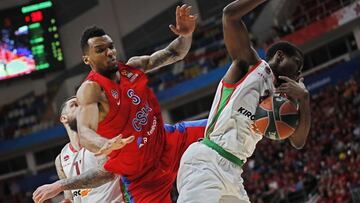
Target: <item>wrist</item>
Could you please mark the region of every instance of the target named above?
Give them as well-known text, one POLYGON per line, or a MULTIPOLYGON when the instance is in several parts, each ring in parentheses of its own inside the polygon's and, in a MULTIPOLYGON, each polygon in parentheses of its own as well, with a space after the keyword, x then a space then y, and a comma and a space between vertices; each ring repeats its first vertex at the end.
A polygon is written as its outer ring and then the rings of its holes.
POLYGON ((193 32, 192 32, 189 34, 180 35, 180 37, 187 38, 192 38, 193 34, 193 32))
POLYGON ((309 102, 310 100, 310 95, 309 91, 305 89, 302 96, 299 100, 301 101, 299 102, 309 102))
POLYGON ((59 180, 54 183, 56 190, 57 191, 60 193, 61 192, 65 190, 66 190, 65 186, 62 180, 59 180))

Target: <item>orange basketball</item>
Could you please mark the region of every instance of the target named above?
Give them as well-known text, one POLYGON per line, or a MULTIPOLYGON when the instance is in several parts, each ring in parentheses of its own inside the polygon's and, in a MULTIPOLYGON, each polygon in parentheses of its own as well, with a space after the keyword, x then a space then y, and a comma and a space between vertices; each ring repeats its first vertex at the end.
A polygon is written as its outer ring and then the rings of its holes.
POLYGON ((270 96, 261 102, 256 111, 255 116, 255 125, 260 133, 269 138, 275 140, 282 140, 288 138, 295 130, 298 125, 299 121, 299 115, 295 104, 286 98, 281 96, 270 96))

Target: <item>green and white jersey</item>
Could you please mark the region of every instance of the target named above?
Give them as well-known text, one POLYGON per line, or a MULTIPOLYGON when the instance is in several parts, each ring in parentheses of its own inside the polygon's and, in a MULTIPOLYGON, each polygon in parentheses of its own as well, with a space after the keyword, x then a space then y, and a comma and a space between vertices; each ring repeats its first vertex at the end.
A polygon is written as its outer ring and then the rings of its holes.
POLYGON ((257 142, 262 139, 262 135, 255 133, 252 129, 252 125, 254 122, 254 115, 260 100, 272 94, 274 89, 273 80, 274 82, 274 76, 268 64, 264 61, 259 61, 242 79, 235 84, 227 84, 222 80, 219 84, 211 109, 205 135, 224 149, 244 161, 253 154, 257 142))

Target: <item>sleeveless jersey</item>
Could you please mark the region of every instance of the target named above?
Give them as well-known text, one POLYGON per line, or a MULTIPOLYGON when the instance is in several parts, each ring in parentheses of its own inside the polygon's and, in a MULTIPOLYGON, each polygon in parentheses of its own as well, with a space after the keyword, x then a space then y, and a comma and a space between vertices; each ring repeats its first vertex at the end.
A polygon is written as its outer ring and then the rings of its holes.
MULTIPOLYGON (((73 177, 85 172, 89 169, 98 167, 96 158, 95 158, 94 154, 83 148, 81 150, 77 151, 68 143, 62 150, 60 155, 61 165, 65 173, 66 177, 73 177)), ((119 203, 123 202, 120 188, 119 175, 114 180, 96 188, 73 190, 71 192, 73 196, 73 203, 81 203, 104 202, 119 203)))
POLYGON ((109 107, 109 111, 104 120, 98 124, 97 133, 106 138, 112 138, 120 134, 126 137, 134 135, 136 139, 131 143, 127 144, 124 148, 114 151, 109 155, 109 159, 104 166, 106 170, 125 176, 130 180, 135 179, 150 170, 154 165, 158 163, 164 149, 165 141, 165 132, 163 126, 163 122, 159 105, 156 97, 152 90, 147 86, 148 82, 147 76, 139 69, 135 68, 119 63, 118 65, 120 76, 120 82, 119 84, 93 71, 89 73, 87 80, 94 81, 100 85, 108 100, 109 107))
POLYGON ((227 84, 222 80, 218 86, 214 100, 211 109, 205 135, 220 146, 240 159, 244 161, 254 153, 256 143, 262 139, 262 135, 256 133, 252 130, 252 126, 256 109, 259 104, 260 100, 272 94, 274 87, 273 83, 274 77, 269 65, 264 61, 259 61, 242 79, 235 84, 227 84))

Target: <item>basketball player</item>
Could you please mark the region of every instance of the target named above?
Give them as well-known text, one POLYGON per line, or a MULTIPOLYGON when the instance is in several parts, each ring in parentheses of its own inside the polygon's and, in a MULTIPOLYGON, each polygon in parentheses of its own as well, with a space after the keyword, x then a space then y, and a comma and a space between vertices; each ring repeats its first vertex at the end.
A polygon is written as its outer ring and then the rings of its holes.
POLYGON ((277 92, 285 95, 298 102, 300 118, 298 127, 289 139, 292 145, 298 149, 304 147, 310 128, 310 117, 309 94, 300 78, 303 61, 303 56, 300 50, 288 42, 279 42, 269 48, 266 57, 268 62, 261 60, 251 45, 246 28, 241 18, 266 0, 236 0, 225 7, 223 13, 223 28, 226 47, 232 59, 232 63, 229 69, 219 84, 209 116, 204 140, 189 146, 181 160, 177 184, 179 194, 178 203, 195 203, 206 202, 210 203, 225 202, 250 202, 243 185, 242 168, 248 157, 252 155, 255 149, 256 143, 262 139, 262 135, 253 130, 253 120, 251 120, 261 99, 277 92), (245 113, 244 109, 252 114, 245 113))
MULTIPOLYGON (((107 157, 96 160, 93 154, 79 145, 79 138, 76 132, 77 126, 75 116, 78 106, 76 97, 72 97, 66 101, 61 109, 61 121, 64 125, 69 135, 70 143, 64 147, 60 156, 58 156, 55 162, 60 180, 53 183, 44 185, 38 188, 33 194, 33 200, 37 203, 41 203, 56 196, 67 188, 74 194, 74 202, 79 199, 86 203, 88 199, 97 202, 102 202, 94 200, 102 200, 105 202, 120 202, 121 194, 118 177, 114 181, 114 174, 103 169, 103 164, 107 157), (76 162, 75 155, 80 158, 84 158, 86 153, 88 159, 84 159, 80 162, 76 162), (67 175, 70 169, 75 175, 67 175), (72 151, 80 149, 81 154, 72 151), (86 196, 82 198, 76 198, 76 196, 86 196), (64 155, 64 150, 69 152, 64 155), (66 161, 60 162, 64 159, 66 161), (102 195, 99 195, 100 191, 102 195), (110 184, 111 188, 108 187, 110 184)), ((164 154, 165 160, 175 158, 173 168, 173 178, 175 178, 178 167, 180 156, 191 143, 195 142, 199 135, 204 135, 207 119, 202 120, 182 122, 174 125, 164 124, 166 135, 171 139, 168 139, 167 151, 172 152, 170 148, 175 147, 174 151, 177 151, 179 155, 169 154, 164 154), (178 144, 180 141, 181 145, 178 144)), ((65 199, 62 203, 71 202, 72 196, 69 191, 65 191, 65 199)))
MULTIPOLYGON (((175 62, 184 58, 190 48, 197 17, 191 15, 191 7, 184 5, 176 8, 176 26, 170 26, 171 30, 179 36, 167 47, 149 56, 133 57, 126 64, 116 61, 116 50, 110 37, 101 29, 94 27, 84 31, 81 42, 84 63, 90 66, 92 70, 89 74, 86 81, 81 85, 77 93, 77 97, 80 107, 76 118, 80 140, 80 144, 90 151, 100 154, 108 155, 109 160, 105 163, 104 167, 107 171, 121 175, 121 187, 125 202, 164 203, 170 202, 170 191, 176 176, 181 156, 189 144, 197 140, 200 135, 190 136, 182 136, 178 133, 168 135, 164 126, 159 105, 154 93, 147 87, 147 78, 144 72, 152 70, 175 62)), ((67 182, 62 180, 62 189, 69 189, 67 182)))
MULTIPOLYGON (((60 110, 60 121, 64 126, 67 132, 70 142, 64 146, 60 154, 56 157, 55 164, 58 175, 60 179, 64 179, 73 177, 76 179, 82 178, 78 175, 85 173, 95 173, 99 174, 92 180, 92 189, 89 187, 82 187, 75 190, 68 191, 64 191, 65 198, 62 202, 86 203, 87 202, 104 202, 119 203, 123 202, 122 200, 120 188, 119 176, 107 172, 103 170, 101 170, 102 166, 106 160, 106 157, 95 157, 93 153, 82 147, 79 143, 78 133, 70 128, 76 128, 75 115, 75 110, 78 106, 75 95, 66 101, 62 106, 60 110)), ((45 185, 38 188, 33 195, 33 200, 36 202, 43 202, 48 198, 48 193, 52 193, 52 185, 45 185)), ((60 191, 53 195, 54 197, 61 192, 60 191)))

